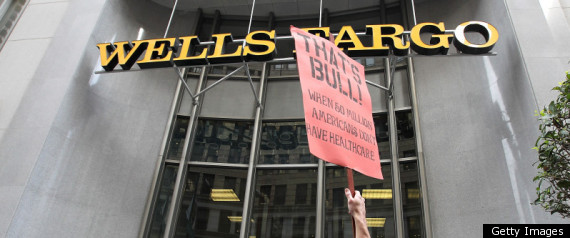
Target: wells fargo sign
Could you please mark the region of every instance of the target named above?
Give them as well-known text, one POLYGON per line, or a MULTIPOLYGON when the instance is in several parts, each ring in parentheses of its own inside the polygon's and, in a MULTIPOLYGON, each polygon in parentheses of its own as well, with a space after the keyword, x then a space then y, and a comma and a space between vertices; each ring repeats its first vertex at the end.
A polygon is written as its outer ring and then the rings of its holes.
MULTIPOLYGON (((257 31, 249 33, 241 43, 234 41, 230 33, 216 34, 212 35, 213 43, 210 47, 200 42, 197 36, 186 36, 182 37, 139 40, 96 44, 100 51, 101 65, 105 71, 111 71, 118 65, 125 70, 129 70, 136 63, 141 69, 177 66, 186 66, 255 61, 268 61, 276 58, 276 35, 274 31, 257 31), (228 50, 228 44, 240 44, 233 50, 228 50)), ((409 32, 405 32, 401 25, 393 24, 367 25, 364 37, 370 38, 370 44, 365 45, 360 37, 351 26, 343 26, 334 40, 334 44, 338 47, 345 50, 348 56, 354 57, 363 56, 387 56, 391 52, 398 56, 406 56, 410 48, 418 54, 425 55, 446 55, 452 42, 458 52, 465 54, 484 54, 489 52, 497 42, 499 35, 497 29, 489 23, 478 21, 468 21, 457 26, 452 34, 446 30, 444 23, 422 23, 415 26, 409 32), (477 44, 469 42, 466 37, 466 32, 477 32, 485 38, 485 43, 477 44), (425 40, 420 36, 425 33, 431 35, 429 40, 425 40), (409 34, 409 39, 402 36, 409 34)), ((303 28, 313 34, 328 38, 330 34, 330 27, 303 28)))

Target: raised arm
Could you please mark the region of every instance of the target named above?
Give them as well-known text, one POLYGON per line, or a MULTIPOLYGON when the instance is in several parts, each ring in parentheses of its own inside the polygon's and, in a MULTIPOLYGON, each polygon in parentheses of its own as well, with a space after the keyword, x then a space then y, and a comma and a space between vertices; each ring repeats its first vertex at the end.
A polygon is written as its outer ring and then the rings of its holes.
POLYGON ((353 198, 349 189, 345 187, 345 194, 347 198, 348 206, 349 211, 348 212, 353 218, 355 222, 356 238, 371 238, 368 230, 366 219, 366 215, 365 200, 361 195, 359 191, 356 191, 353 198))

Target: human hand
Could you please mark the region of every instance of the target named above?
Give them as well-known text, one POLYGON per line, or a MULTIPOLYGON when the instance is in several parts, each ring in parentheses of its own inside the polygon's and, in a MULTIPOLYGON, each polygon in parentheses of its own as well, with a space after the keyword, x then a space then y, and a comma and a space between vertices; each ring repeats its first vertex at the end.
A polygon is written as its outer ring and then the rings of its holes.
POLYGON ((355 236, 357 238, 370 238, 370 236, 367 225, 366 218, 365 199, 361 195, 359 191, 355 191, 355 195, 353 198, 349 189, 345 187, 345 194, 347 198, 349 213, 352 216, 353 220, 355 236))
POLYGON ((355 195, 353 198, 349 189, 345 187, 345 194, 347 199, 348 205, 348 213, 353 216, 359 216, 363 218, 365 218, 366 217, 365 200, 361 195, 359 191, 355 191, 355 195))

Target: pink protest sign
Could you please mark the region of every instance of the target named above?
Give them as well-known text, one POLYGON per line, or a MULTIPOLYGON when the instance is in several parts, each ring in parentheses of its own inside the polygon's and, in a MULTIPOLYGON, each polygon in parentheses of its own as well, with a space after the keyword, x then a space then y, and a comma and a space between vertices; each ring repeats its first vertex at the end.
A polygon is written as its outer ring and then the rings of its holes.
POLYGON ((353 169, 365 175, 383 180, 372 114, 371 99, 365 82, 364 67, 346 55, 331 42, 300 29, 291 26, 291 33, 295 40, 296 55, 302 91, 306 126, 310 152, 318 158, 335 164, 353 169))

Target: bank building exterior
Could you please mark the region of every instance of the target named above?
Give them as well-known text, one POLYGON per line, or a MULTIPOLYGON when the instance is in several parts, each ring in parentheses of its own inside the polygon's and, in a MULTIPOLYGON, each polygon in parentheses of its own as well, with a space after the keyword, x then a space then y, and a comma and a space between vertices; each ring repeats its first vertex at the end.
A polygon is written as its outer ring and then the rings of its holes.
MULTIPOLYGON (((535 182, 537 154, 532 148, 538 135, 538 122, 534 113, 557 96, 550 90, 564 79, 570 57, 570 2, 561 0, 365 0, 359 1, 337 0, 105 0, 2 0, 0 10, 0 237, 229 237, 332 238, 353 237, 344 192, 347 182, 346 170, 310 155, 297 65, 293 54, 294 46, 289 30, 291 25, 301 28, 327 27, 333 36, 350 26, 365 46, 372 45, 371 36, 366 34, 368 25, 398 25, 403 27, 402 42, 409 42, 411 28, 420 23, 443 24, 448 35, 463 23, 477 21, 491 24, 500 35, 492 50, 472 55, 450 43, 449 51, 430 56, 408 51, 355 55, 351 58, 363 65, 372 102, 373 120, 384 180, 354 174, 355 187, 366 197, 367 223, 371 237, 482 237, 483 224, 568 223, 532 204, 537 195, 535 182), (213 55, 220 35, 229 33, 221 54, 236 52, 251 32, 275 32, 275 57, 246 61, 224 57, 212 62, 196 60, 180 66, 168 60, 150 68, 136 64, 137 59, 113 62, 115 67, 106 67, 98 44, 109 44, 108 50, 133 49, 139 41, 170 38, 181 43, 186 36, 196 36, 186 50, 213 55)), ((476 45, 493 39, 477 30, 463 35, 476 45)), ((156 49, 154 60, 179 49, 156 49)), ((421 36, 426 41, 437 33, 421 36)))

